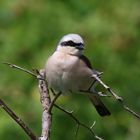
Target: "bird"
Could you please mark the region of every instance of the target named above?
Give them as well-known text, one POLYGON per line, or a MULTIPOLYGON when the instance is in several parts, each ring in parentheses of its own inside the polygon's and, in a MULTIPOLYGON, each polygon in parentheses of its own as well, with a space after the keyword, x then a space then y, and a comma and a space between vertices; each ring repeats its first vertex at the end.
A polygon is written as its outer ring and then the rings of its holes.
MULTIPOLYGON (((92 78, 92 75, 95 74, 98 76, 99 72, 92 68, 91 62, 89 60, 83 53, 84 53, 85 46, 83 38, 78 34, 72 33, 63 36, 60 40, 54 52, 48 59, 45 65, 45 73, 48 85, 48 87, 63 94, 66 94, 70 92, 75 93, 81 91, 85 92, 85 93, 89 98, 92 103, 100 116, 108 116, 112 114, 110 112, 101 100, 99 95, 91 92, 89 93, 86 92, 95 80, 95 79, 92 78)), ((92 88, 89 89, 92 90, 92 88)), ((95 91, 94 89, 93 92, 95 91)))

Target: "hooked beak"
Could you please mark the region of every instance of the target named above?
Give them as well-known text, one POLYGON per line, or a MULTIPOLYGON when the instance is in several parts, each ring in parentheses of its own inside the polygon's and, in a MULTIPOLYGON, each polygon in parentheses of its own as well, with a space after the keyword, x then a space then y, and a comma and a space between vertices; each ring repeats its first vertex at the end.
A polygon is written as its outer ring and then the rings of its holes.
POLYGON ((78 50, 84 50, 84 45, 82 44, 76 47, 78 50))

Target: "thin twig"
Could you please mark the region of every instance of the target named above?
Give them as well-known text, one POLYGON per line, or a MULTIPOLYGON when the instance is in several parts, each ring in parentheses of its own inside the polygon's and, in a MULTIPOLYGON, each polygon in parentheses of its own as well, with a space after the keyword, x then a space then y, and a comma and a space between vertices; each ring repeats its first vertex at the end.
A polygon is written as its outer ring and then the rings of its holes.
POLYGON ((120 104, 121 102, 122 107, 128 112, 139 119, 140 119, 140 115, 139 115, 134 111, 128 107, 128 106, 124 104, 124 99, 116 94, 112 89, 108 86, 98 77, 94 74, 93 76, 92 74, 92 78, 96 79, 105 89, 115 97, 115 99, 119 101, 120 104))
POLYGON ((139 115, 127 106, 125 105, 123 105, 123 108, 127 111, 132 114, 139 119, 140 119, 140 115, 139 115))
POLYGON ((12 68, 18 69, 27 73, 35 77, 37 77, 37 75, 29 70, 26 69, 11 63, 7 62, 4 62, 2 63, 8 65, 12 68))
MULTIPOLYGON (((91 130, 93 129, 89 127, 83 123, 79 121, 79 119, 74 116, 72 112, 70 112, 55 104, 54 105, 55 107, 60 110, 67 114, 77 123, 77 127, 76 131, 80 130, 79 129, 79 126, 81 126, 85 128, 90 131, 92 135, 97 139, 95 140, 103 140, 101 137, 97 136, 93 130, 91 130)), ((77 131, 76 133, 78 133, 77 131)))
POLYGON ((26 124, 25 124, 21 118, 16 115, 14 111, 11 110, 8 106, 7 104, 6 106, 6 103, 0 99, 0 106, 10 115, 12 119, 16 121, 17 123, 25 132, 30 138, 32 140, 37 140, 37 136, 31 131, 31 128, 30 130, 26 124))
POLYGON ((77 127, 75 133, 76 137, 77 137, 79 130, 80 126, 79 128, 79 124, 77 124, 77 127))
POLYGON ((96 122, 95 120, 92 125, 90 127, 91 129, 95 126, 96 122))

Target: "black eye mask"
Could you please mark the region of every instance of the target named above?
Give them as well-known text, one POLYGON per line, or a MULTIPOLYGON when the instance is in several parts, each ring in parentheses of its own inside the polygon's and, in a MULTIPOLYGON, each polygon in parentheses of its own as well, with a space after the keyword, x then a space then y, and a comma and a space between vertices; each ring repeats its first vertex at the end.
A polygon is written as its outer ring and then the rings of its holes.
POLYGON ((82 46, 85 44, 81 43, 76 43, 70 40, 71 41, 66 41, 61 43, 62 46, 69 46, 74 47, 79 46, 83 45, 82 46))

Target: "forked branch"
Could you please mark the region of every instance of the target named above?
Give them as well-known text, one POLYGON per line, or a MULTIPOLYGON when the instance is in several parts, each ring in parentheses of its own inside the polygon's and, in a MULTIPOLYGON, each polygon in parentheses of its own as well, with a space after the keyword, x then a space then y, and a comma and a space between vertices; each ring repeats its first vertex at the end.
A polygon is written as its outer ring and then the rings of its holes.
MULTIPOLYGON (((76 133, 78 133, 79 127, 80 126, 84 127, 85 128, 90 131, 95 138, 97 140, 103 140, 102 138, 96 135, 92 128, 93 128, 94 125, 93 125, 90 127, 89 127, 85 124, 79 121, 79 119, 75 117, 72 113, 55 104, 56 99, 62 94, 60 93, 56 94, 53 100, 51 100, 49 93, 48 87, 47 86, 47 82, 45 77, 45 73, 44 70, 39 70, 41 71, 36 70, 36 72, 33 72, 24 68, 18 66, 14 64, 8 63, 7 62, 3 64, 5 64, 9 65, 12 69, 13 68, 20 70, 29 74, 35 77, 39 80, 39 85, 40 97, 43 110, 42 117, 42 133, 41 137, 38 138, 38 140, 49 140, 50 136, 50 133, 52 121, 52 113, 51 113, 53 106, 69 115, 77 124, 77 128, 76 133)), ((27 134, 33 132, 29 129, 30 130, 26 129, 30 132, 25 131, 27 134)), ((18 118, 14 120, 20 125, 18 118)), ((33 135, 33 139, 31 140, 35 140, 37 139, 35 135, 33 135)), ((22 129, 28 128, 23 122, 25 128, 22 129)), ((30 138, 32 137, 29 134, 30 138)), ((9 114, 8 111, 7 113, 9 114)), ((11 114, 10 116, 12 117, 11 114)))
POLYGON ((73 111, 68 111, 59 106, 55 104, 54 105, 55 107, 60 110, 69 115, 77 124, 76 134, 76 136, 79 130, 79 126, 81 126, 87 129, 88 130, 89 130, 96 140, 103 140, 101 137, 97 136, 93 130, 93 126, 95 125, 95 121, 90 127, 80 121, 77 117, 73 115, 73 111))
POLYGON ((122 107, 131 114, 139 119, 140 119, 140 115, 139 115, 134 111, 127 106, 124 102, 124 99, 116 94, 113 90, 102 81, 97 75, 93 74, 92 77, 93 78, 99 82, 97 83, 99 83, 111 94, 112 94, 115 99, 119 101, 120 104, 121 102, 122 107))

